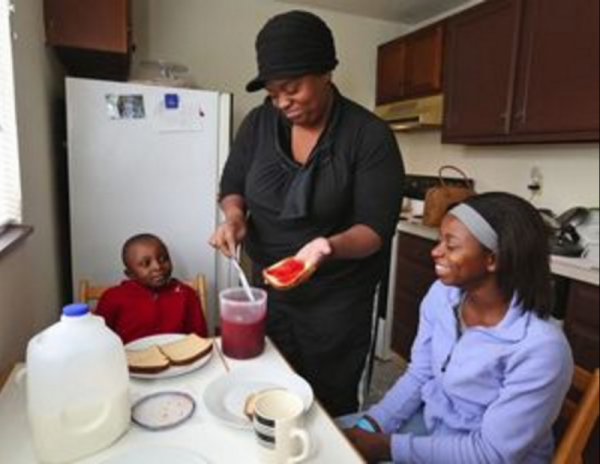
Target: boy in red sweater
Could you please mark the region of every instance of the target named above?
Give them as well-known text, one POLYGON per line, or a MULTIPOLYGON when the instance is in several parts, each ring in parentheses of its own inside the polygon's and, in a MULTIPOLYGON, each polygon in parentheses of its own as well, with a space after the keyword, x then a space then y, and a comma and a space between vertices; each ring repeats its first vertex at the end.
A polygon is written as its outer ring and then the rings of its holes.
POLYGON ((207 337, 207 326, 202 307, 196 292, 189 286, 171 277, 173 267, 167 247, 158 237, 150 234, 140 234, 128 239, 122 248, 122 259, 125 266, 125 275, 129 278, 119 285, 111 288, 102 295, 96 309, 96 314, 104 318, 108 327, 120 336, 124 344, 143 337, 167 333, 195 333, 203 337, 207 337))

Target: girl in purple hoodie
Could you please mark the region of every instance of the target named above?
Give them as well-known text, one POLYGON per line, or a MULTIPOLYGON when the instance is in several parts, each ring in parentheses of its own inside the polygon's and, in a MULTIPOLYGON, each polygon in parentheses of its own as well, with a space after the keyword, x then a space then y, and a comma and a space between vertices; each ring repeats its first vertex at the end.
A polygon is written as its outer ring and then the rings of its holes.
POLYGON ((359 419, 347 435, 369 462, 386 462, 420 464, 546 464, 551 461, 553 450, 552 428, 572 379, 573 363, 571 351, 563 332, 550 320, 551 298, 549 256, 544 226, 536 210, 526 201, 507 193, 488 193, 468 199, 450 211, 442 222, 440 242, 432 252, 439 281, 434 284, 422 302, 418 335, 414 343, 408 370, 382 400, 359 419))

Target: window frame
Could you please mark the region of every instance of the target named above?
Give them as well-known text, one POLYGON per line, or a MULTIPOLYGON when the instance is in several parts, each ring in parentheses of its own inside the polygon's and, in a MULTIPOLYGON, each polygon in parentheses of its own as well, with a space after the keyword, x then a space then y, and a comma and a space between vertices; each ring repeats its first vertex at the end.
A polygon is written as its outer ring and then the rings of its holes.
POLYGON ((10 94, 13 99, 10 105, 4 105, 13 113, 9 116, 11 120, 7 127, 14 132, 8 135, 14 139, 16 174, 18 178, 17 186, 18 192, 16 196, 20 203, 19 210, 14 218, 8 217, 8 223, 0 224, 0 258, 7 251, 20 241, 24 239, 33 232, 33 228, 22 223, 22 186, 20 177, 18 131, 16 113, 16 103, 14 69, 14 54, 12 48, 12 31, 10 15, 14 13, 15 6, 11 0, 0 0, 0 21, 8 23, 6 31, 2 30, 2 33, 6 32, 6 35, 0 38, 3 42, 2 46, 6 44, 5 40, 8 40, 9 56, 8 60, 9 66, 4 71, 6 75, 0 77, 0 81, 12 90, 10 94))

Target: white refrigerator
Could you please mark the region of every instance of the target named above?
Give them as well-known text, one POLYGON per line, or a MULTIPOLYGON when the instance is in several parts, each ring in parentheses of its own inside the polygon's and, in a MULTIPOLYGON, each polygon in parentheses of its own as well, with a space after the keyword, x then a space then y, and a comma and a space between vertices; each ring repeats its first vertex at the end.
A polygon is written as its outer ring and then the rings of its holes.
POLYGON ((66 78, 66 91, 72 281, 75 293, 82 278, 98 284, 113 284, 124 278, 120 255, 122 244, 132 235, 147 232, 160 236, 169 247, 174 264, 174 277, 189 279, 202 272, 207 278, 210 320, 215 322, 217 290, 231 286, 232 274, 229 264, 207 244, 219 221, 218 200, 218 183, 229 148, 232 97, 228 94, 198 90, 73 78, 66 78))

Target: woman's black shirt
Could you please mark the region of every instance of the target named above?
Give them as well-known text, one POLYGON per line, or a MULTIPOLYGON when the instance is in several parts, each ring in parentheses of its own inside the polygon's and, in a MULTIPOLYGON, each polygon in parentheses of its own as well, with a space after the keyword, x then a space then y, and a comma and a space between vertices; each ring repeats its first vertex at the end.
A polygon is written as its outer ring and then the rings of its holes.
POLYGON ((321 292, 346 288, 350 291, 371 288, 380 280, 389 254, 389 247, 398 219, 401 203, 404 168, 400 152, 394 135, 385 123, 365 109, 340 95, 336 89, 335 100, 328 124, 307 163, 303 166, 294 160, 291 151, 291 125, 269 100, 249 114, 239 129, 221 180, 221 198, 234 194, 244 196, 249 213, 246 249, 252 260, 261 267, 266 267, 284 258, 295 255, 303 246, 318 237, 330 237, 360 224, 370 227, 383 239, 384 247, 376 255, 360 260, 333 260, 326 262, 309 282, 299 291, 295 292, 297 297, 317 297, 321 292))

